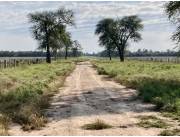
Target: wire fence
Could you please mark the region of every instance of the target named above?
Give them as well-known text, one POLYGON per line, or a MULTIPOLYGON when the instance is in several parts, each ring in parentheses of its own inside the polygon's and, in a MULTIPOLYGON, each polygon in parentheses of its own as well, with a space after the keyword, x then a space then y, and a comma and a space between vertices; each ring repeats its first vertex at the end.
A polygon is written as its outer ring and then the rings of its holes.
POLYGON ((127 59, 132 60, 148 61, 161 62, 177 63, 180 63, 180 57, 127 57, 127 59))
POLYGON ((26 58, 21 57, 17 58, 13 58, 9 57, 11 58, 6 58, 2 57, 1 59, 0 57, 0 69, 10 68, 17 67, 21 65, 26 65, 24 64, 29 65, 34 64, 38 64, 42 63, 46 61, 46 58, 41 57, 37 57, 37 58, 35 57, 30 58, 32 57, 27 58, 25 57, 26 58))

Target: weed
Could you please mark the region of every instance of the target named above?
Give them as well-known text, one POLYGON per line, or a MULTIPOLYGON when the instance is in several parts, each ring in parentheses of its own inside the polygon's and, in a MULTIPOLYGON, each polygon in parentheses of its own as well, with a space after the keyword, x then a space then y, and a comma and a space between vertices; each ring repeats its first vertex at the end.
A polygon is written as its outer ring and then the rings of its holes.
POLYGON ((83 125, 82 128, 88 130, 100 130, 110 128, 112 128, 112 126, 108 124, 107 125, 104 121, 97 119, 94 123, 88 124, 83 125))
POLYGON ((8 126, 10 119, 9 118, 3 115, 1 115, 0 118, 0 136, 4 136, 8 135, 7 128, 8 130, 8 126))

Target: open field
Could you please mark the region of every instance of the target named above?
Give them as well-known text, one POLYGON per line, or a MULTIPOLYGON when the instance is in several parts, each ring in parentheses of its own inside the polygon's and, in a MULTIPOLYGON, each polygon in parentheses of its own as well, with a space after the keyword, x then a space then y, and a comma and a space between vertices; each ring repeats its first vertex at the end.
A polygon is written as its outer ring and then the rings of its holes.
POLYGON ((143 99, 143 101, 147 102, 151 102, 156 104, 157 108, 166 112, 170 112, 176 115, 179 120, 180 112, 180 64, 166 63, 151 62, 143 61, 126 61, 122 63, 117 60, 109 61, 101 59, 102 60, 98 60, 92 61, 94 65, 97 69, 99 74, 104 74, 108 75, 113 78, 120 83, 128 87, 130 87, 138 90, 139 92, 139 97, 143 99))
POLYGON ((103 59, 82 57, 80 58, 69 58, 67 61, 62 59, 49 64, 44 63, 31 65, 24 65, 14 68, 7 68, 0 71, 0 119, 0 134, 3 135, 86 135, 179 135, 180 123, 180 110, 179 106, 180 100, 180 64, 168 63, 163 63, 147 61, 132 61, 119 62, 118 58, 111 61, 103 59), (109 76, 101 76, 97 74, 104 74, 109 76), (64 82, 64 88, 62 86, 64 82))
POLYGON ((62 60, 64 61, 57 61, 50 64, 44 64, 26 65, 14 68, 10 68, 4 69, 0 71, 0 114, 1 112, 0 121, 0 135, 4 135, 8 134, 7 131, 9 123, 12 121, 21 125, 24 130, 37 129, 45 125, 46 119, 43 114, 43 110, 49 106, 50 97, 56 92, 58 88, 62 86, 63 83, 66 76, 73 70, 75 65, 72 60, 68 61, 62 60))
MULTIPOLYGON (((141 100, 136 98, 138 91, 121 85, 110 79, 105 76, 100 76, 89 61, 85 61, 86 62, 77 63, 76 67, 72 73, 65 79, 64 87, 60 88, 57 93, 53 97, 49 107, 46 110, 45 114, 47 117, 47 124, 39 130, 31 130, 28 132, 22 130, 21 126, 17 125, 11 125, 9 131, 10 135, 149 135, 170 134, 177 135, 179 134, 178 130, 180 125, 178 120, 169 118, 155 110, 154 109, 155 105, 149 103, 145 103, 141 100)), ((106 64, 113 65, 109 62, 105 61, 106 64)), ((84 61, 82 58, 81 61, 84 61)), ((102 61, 98 61, 102 63, 102 61)), ((117 64, 120 62, 116 62, 117 64)))

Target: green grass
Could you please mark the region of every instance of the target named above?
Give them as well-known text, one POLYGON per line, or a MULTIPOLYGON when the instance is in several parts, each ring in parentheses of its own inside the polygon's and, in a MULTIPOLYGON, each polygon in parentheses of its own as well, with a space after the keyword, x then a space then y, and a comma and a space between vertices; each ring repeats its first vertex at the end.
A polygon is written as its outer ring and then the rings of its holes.
POLYGON ((158 128, 167 128, 169 125, 163 121, 163 120, 158 118, 154 116, 143 116, 139 117, 140 119, 140 121, 137 125, 141 127, 148 128, 153 128, 151 127, 158 128))
MULTIPOLYGON (((27 65, 15 68, 0 70, 0 113, 4 118, 0 118, 0 125, 4 125, 0 130, 5 131, 7 127, 5 123, 12 121, 20 124, 24 130, 38 129, 44 126, 47 121, 43 114, 43 110, 49 106, 49 101, 51 96, 57 91, 58 87, 62 85, 65 78, 73 69, 75 65, 72 61, 67 61, 61 60, 63 61, 57 61, 50 64, 38 64, 29 66, 27 65), (4 119, 7 118, 8 120, 4 119)), ((2 134, 4 133, 6 132, 2 132, 2 134)))
POLYGON ((111 125, 105 123, 104 121, 97 119, 94 123, 86 124, 82 126, 83 129, 90 130, 100 130, 109 128, 113 128, 112 127, 111 125))
POLYGON ((179 116, 180 116, 180 64, 166 63, 155 62, 141 61, 126 61, 122 63, 117 60, 109 61, 102 59, 98 59, 100 60, 93 60, 92 62, 97 69, 100 75, 101 74, 105 74, 110 76, 108 77, 112 77, 117 81, 125 86, 137 89, 139 92, 139 96, 142 100, 146 102, 150 102, 156 104, 158 110, 164 110, 162 111, 172 112, 179 116))

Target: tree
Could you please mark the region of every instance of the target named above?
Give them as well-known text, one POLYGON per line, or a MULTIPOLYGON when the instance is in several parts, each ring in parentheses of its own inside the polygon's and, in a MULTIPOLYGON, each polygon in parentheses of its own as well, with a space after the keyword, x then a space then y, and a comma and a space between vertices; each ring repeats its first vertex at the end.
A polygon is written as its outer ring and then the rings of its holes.
POLYGON ((52 11, 47 11, 32 13, 28 15, 30 21, 33 25, 31 28, 35 39, 39 41, 40 45, 40 47, 38 48, 46 49, 46 61, 47 63, 51 63, 51 58, 50 51, 53 46, 54 45, 50 45, 50 39, 57 39, 59 32, 65 33, 64 32, 66 31, 64 31, 67 24, 72 25, 74 24, 73 16, 73 12, 70 10, 66 10, 62 8, 54 12, 52 11))
POLYGON ((136 16, 126 16, 121 19, 117 19, 113 24, 112 31, 113 37, 113 41, 117 48, 119 54, 120 60, 121 61, 123 62, 124 60, 124 56, 125 50, 128 44, 128 40, 133 40, 135 42, 139 42, 137 41, 141 40, 141 34, 138 32, 143 29, 143 25, 141 23, 141 19, 136 16))
POLYGON ((111 61, 111 53, 113 49, 114 51, 115 47, 113 43, 112 36, 112 24, 114 23, 113 19, 107 18, 108 19, 104 19, 100 20, 96 26, 95 34, 98 35, 100 35, 99 40, 99 44, 100 46, 104 46, 108 52, 109 58, 111 61))
MULTIPOLYGON (((173 22, 173 23, 177 25, 177 29, 176 30, 172 36, 172 38, 171 36, 172 40, 177 42, 177 44, 180 43, 180 23, 179 18, 180 20, 179 16, 180 18, 180 1, 171 1, 165 4, 165 10, 168 16, 169 20, 173 22)), ((178 46, 174 47, 177 48, 178 48, 178 46)), ((180 45, 179 48, 180 50, 180 45)))
POLYGON ((80 44, 77 40, 74 40, 73 43, 72 47, 71 50, 72 48, 72 53, 74 57, 77 57, 78 51, 82 49, 81 45, 80 44))
POLYGON ((128 42, 130 39, 136 42, 139 42, 137 41, 141 40, 141 34, 138 32, 143 29, 143 25, 141 23, 141 19, 136 16, 126 16, 121 19, 114 20, 112 19, 104 19, 102 20, 97 24, 95 34, 96 34, 100 35, 99 40, 101 45, 105 46, 108 51, 108 53, 111 61, 111 51, 117 48, 119 54, 120 60, 120 61, 124 61, 124 55, 127 45, 128 47, 128 42))
POLYGON ((72 46, 73 43, 71 39, 71 34, 69 32, 65 32, 67 33, 64 33, 63 38, 63 43, 65 50, 65 59, 67 59, 68 55, 68 51, 72 46))

